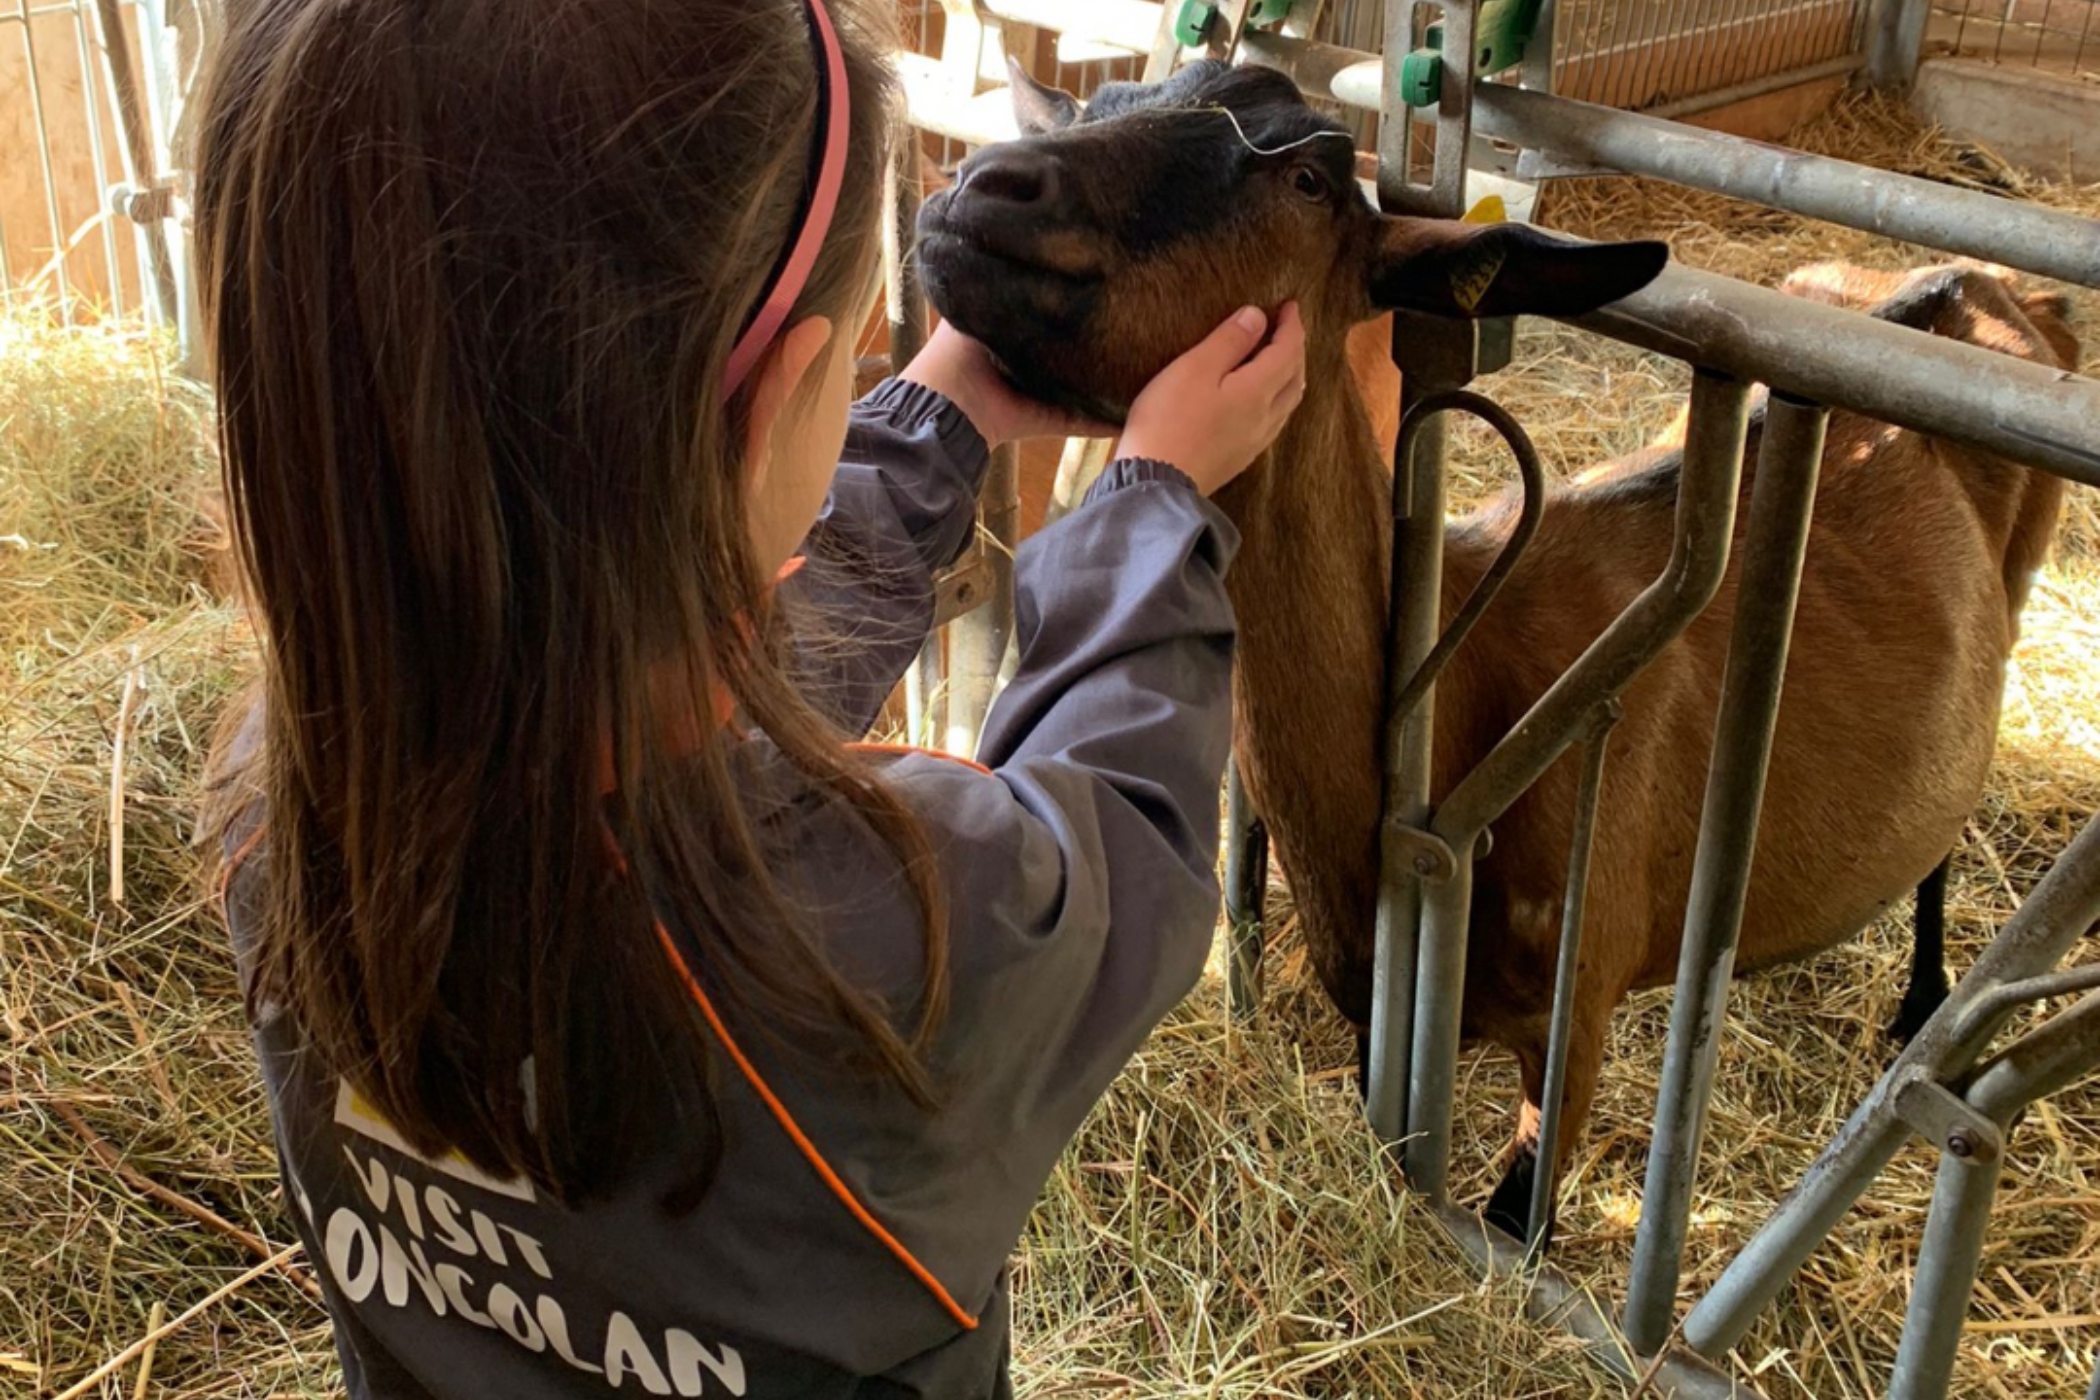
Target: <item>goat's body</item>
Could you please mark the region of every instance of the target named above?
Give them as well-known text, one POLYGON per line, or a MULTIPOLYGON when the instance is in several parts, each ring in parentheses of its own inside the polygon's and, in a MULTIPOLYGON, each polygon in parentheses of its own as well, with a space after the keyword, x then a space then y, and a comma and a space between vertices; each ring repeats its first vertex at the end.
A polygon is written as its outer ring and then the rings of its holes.
MULTIPOLYGON (((1338 1007, 1361 1027, 1369 1021, 1378 861, 1385 600, 1391 528, 1384 440, 1395 424, 1368 416, 1352 378, 1391 379, 1368 321, 1393 308, 1444 316, 1582 315, 1653 281, 1667 251, 1654 242, 1573 244, 1529 228, 1379 216, 1357 193, 1346 135, 1272 70, 1199 62, 1154 88, 1110 84, 1087 108, 1030 87, 1015 105, 1028 139, 971 157, 977 172, 926 203, 920 219, 928 286, 946 317, 986 340, 1023 389, 1094 413, 1134 402, 1163 367, 1240 305, 1297 301, 1307 326, 1306 396, 1270 454, 1218 496, 1245 538, 1229 583, 1240 619, 1236 751, 1291 882, 1312 962, 1338 1007)), ((1849 936, 1940 864, 1983 786, 2017 610, 2055 522, 2061 487, 2012 466, 1841 415, 1833 420, 1739 953, 1744 969, 1801 956, 1849 936)), ((1629 690, 1607 777, 1571 1052, 1566 1144, 1573 1145, 1594 1091, 1610 1013, 1629 988, 1669 981, 1676 965, 1734 603, 1733 574, 1710 609, 1629 690)), ((1678 473, 1667 447, 1607 468, 1559 495, 1528 558, 1436 689, 1435 797, 1483 758, 1548 686, 1664 567, 1678 473)), ((1537 1113, 1578 761, 1566 756, 1500 820, 1476 876, 1464 1029, 1514 1048, 1525 1065, 1527 1124, 1537 1113)), ((1887 275, 1831 265, 1797 273, 1788 290, 1992 349, 2068 368, 2077 355, 2059 299, 2018 296, 2008 278, 1975 265, 1887 275)), ((1445 616, 1481 573, 1509 525, 1505 504, 1448 531, 1445 616)), ((1930 1001, 1938 976, 1919 979, 1905 1017, 1930 1001)))
MULTIPOLYGON (((2030 575, 2043 559, 2061 502, 2060 481, 1841 412, 1832 416, 1737 961, 1745 971, 1810 955, 1854 935, 1933 872, 1958 838, 1990 767, 2006 662, 2030 575)), ((1240 756, 1295 893, 1315 967, 1338 1006, 1360 1026, 1368 1020, 1377 875, 1381 648, 1390 492, 1361 412, 1347 402, 1301 419, 1264 469, 1224 503, 1249 536, 1232 580, 1242 623, 1240 756)), ((1595 1091, 1610 1015, 1629 990, 1674 980, 1761 432, 1752 427, 1733 564, 1712 606, 1627 691, 1602 794, 1570 1063, 1566 1144, 1572 1146, 1595 1091)), ((1448 793, 1662 568, 1669 553, 1680 457, 1666 448, 1600 469, 1552 496, 1538 537, 1437 688, 1433 789, 1448 793)), ((1496 823, 1494 849, 1477 863, 1463 1032, 1510 1048, 1522 1063, 1526 1105, 1519 1146, 1534 1127, 1542 1081, 1579 761, 1571 752, 1496 823)), ((1450 617, 1500 549, 1514 516, 1507 498, 1447 530, 1444 615, 1450 617)))

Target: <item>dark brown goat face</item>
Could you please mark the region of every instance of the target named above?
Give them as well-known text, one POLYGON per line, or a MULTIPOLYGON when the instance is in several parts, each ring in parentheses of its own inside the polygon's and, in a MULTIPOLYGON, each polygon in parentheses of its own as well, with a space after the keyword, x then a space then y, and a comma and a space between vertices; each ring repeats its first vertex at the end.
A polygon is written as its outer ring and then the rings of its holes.
POLYGON ((1301 302, 1316 358, 1324 346, 1338 354, 1349 324, 1398 306, 1450 315, 1579 314, 1638 289, 1659 273, 1667 255, 1661 244, 1568 244, 1521 226, 1385 217, 1373 210, 1356 182, 1352 144, 1341 128, 1312 111, 1289 79, 1272 70, 1205 61, 1156 86, 1110 84, 1086 108, 1015 71, 1013 92, 1024 138, 986 148, 964 163, 952 188, 926 201, 919 219, 919 257, 930 297, 943 316, 989 346, 1018 384, 1030 393, 1117 420, 1147 381, 1241 306, 1301 302))

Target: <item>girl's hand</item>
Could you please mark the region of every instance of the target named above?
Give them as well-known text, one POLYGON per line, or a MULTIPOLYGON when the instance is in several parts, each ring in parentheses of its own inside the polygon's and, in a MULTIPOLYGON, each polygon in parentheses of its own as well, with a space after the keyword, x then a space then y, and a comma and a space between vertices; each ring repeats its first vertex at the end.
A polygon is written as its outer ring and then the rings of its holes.
POLYGON ((991 447, 1031 437, 1113 437, 1114 427, 1021 395, 999 374, 984 346, 942 321, 900 377, 941 393, 960 409, 991 447))
POLYGON ((1272 444, 1302 398, 1305 385, 1305 332, 1296 302, 1281 308, 1266 347, 1261 343, 1270 321, 1257 307, 1244 308, 1156 376, 1133 403, 1117 456, 1164 460, 1184 472, 1204 495, 1210 495, 1239 475, 1272 444))

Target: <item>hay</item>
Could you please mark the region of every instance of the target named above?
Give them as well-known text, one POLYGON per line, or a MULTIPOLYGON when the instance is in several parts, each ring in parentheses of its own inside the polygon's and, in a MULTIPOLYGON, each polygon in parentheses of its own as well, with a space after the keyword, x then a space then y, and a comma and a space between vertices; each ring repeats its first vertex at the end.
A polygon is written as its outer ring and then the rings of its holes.
MULTIPOLYGON (((36 542, 30 558, 0 556, 0 1031, 0 1395, 53 1396, 238 1280, 291 1240, 229 958, 191 883, 189 790, 210 720, 246 664, 247 638, 205 588, 194 490, 210 471, 197 405, 162 377, 158 343, 43 327, 1 325, 0 347, 0 532, 36 542), (110 747, 135 646, 140 680, 124 792, 129 913, 106 902, 110 747), (121 1173, 91 1145, 90 1135, 121 1153, 121 1173)), ((1230 1027, 1216 976, 1167 1023, 1093 1116, 1049 1185, 1015 1267, 1019 1381, 1031 1395, 1598 1397, 1624 1393, 1562 1338, 1529 1327, 1512 1286, 1476 1284, 1361 1128, 1348 1041, 1312 983, 1279 888, 1266 1011, 1253 1027, 1230 1027)), ((1691 1287, 1711 1279, 1878 1073, 1906 959, 1901 918, 1855 946, 1737 988, 1691 1247, 1691 1287)), ((2000 764, 1959 859, 1952 907, 1958 968, 2100 801, 2100 517, 2078 492, 2060 561, 2036 594, 2008 699, 2000 764)), ((2100 1235, 2100 1096, 2089 1089, 2042 1108, 2016 1136, 1956 1395, 2081 1394, 2100 1304, 2092 1254, 2100 1235)), ((1911 1151, 1738 1352, 1772 1399, 1880 1394, 1896 1342, 1932 1164, 1911 1151)), ((154 1394, 217 1399, 335 1394, 329 1336, 294 1263, 251 1279, 117 1368, 94 1394, 129 1395, 148 1356, 154 1394)), ((1655 358, 1533 323, 1518 367, 1488 385, 1530 425, 1550 461, 1569 472, 1634 446, 1678 409, 1683 373, 1655 358)), ((1798 263, 1836 256, 1889 267, 1924 260, 1914 250, 1643 182, 1556 188, 1551 219, 1591 233, 1661 233, 1685 260, 1769 284, 1798 263)), ((1611 1072, 1568 1190, 1560 1264, 1611 1300, 1629 1256, 1667 997, 1647 995, 1618 1018, 1611 1072)), ((2038 185, 1913 129, 1892 108, 1852 102, 1802 134, 1808 145, 1895 168, 2011 186, 2024 197, 2100 214, 2100 197, 2038 185)), ((1506 1135, 1513 1075, 1503 1056, 1467 1059, 1459 1186, 1478 1198, 1506 1135)), ((1478 498, 1496 473, 1484 440, 1464 433, 1460 499, 1478 498)))

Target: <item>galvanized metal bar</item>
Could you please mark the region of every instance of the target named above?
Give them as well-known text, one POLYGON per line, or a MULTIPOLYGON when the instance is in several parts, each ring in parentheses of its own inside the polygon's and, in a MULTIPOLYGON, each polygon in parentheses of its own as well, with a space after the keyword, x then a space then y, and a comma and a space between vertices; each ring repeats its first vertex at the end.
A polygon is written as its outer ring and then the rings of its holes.
POLYGON ((1521 79, 1524 85, 1535 90, 1552 91, 1559 10, 1558 0, 1543 0, 1521 70, 1521 79))
POLYGON ((1389 712, 1402 716, 1410 714, 1487 611, 1536 534, 1543 517, 1547 495, 1546 477, 1534 446, 1516 419, 1494 401, 1470 391, 1453 389, 1424 394, 1407 409, 1396 441, 1396 460, 1411 460, 1415 443, 1435 415, 1452 410, 1470 413, 1493 427, 1510 449, 1520 477, 1519 511, 1508 538, 1421 663, 1387 699, 1389 712))
MULTIPOLYGON (((1949 1143, 1943 1150, 1888 1400, 1939 1400, 1947 1394, 1983 1247, 1991 1207, 2002 1171, 2002 1149, 1962 1155, 1949 1143)), ((1968 1105, 2002 1128, 2037 1098, 2055 1093, 2100 1068, 2100 995, 2092 995, 2005 1048, 1977 1073, 1966 1094, 1968 1105)), ((2059 974, 2007 985, 2003 990, 2067 984, 2069 976, 2059 974)))
MULTIPOLYGON (((1357 49, 1260 30, 1248 30, 1242 37, 1239 58, 1244 62, 1274 68, 1287 74, 1310 96, 1324 96, 1366 112, 1381 113, 1380 94, 1388 65, 1394 68, 1393 80, 1398 81, 1397 69, 1405 54, 1388 51, 1383 58, 1357 49), (1350 73, 1350 95, 1345 97, 1334 88, 1335 81, 1344 73, 1350 73)), ((1395 124, 1401 124, 1396 113, 1395 124)))
POLYGON ((2100 287, 2100 222, 1919 179, 1568 99, 1489 83, 1476 92, 1474 123, 1483 134, 1582 165, 1602 166, 1737 197, 1853 228, 2003 264, 2091 287, 2100 287))
POLYGON ((1596 712, 1585 751, 1574 816, 1560 943, 1558 951, 1532 1190, 1527 1219, 1526 1245, 1535 1254, 1542 1252, 1555 1214, 1558 1196, 1560 1151, 1569 1042, 1576 1002, 1592 848, 1611 731, 1621 714, 1615 702, 1596 712))
MULTIPOLYGON (((1467 164, 1471 146, 1475 105, 1472 96, 1477 57, 1474 42, 1477 0, 1435 0, 1442 17, 1442 76, 1435 119, 1434 164, 1429 184, 1421 185, 1408 178, 1405 163, 1398 168, 1404 182, 1395 194, 1385 194, 1389 183, 1385 137, 1381 131, 1381 199, 1388 212, 1455 218, 1464 213, 1467 164)), ((1431 0, 1387 0, 1386 91, 1401 92, 1401 67, 1412 42, 1414 14, 1431 0)), ((1411 125, 1409 108, 1397 106, 1384 113, 1382 125, 1411 125)))
POLYGON ((1431 1203, 1432 1213, 1482 1276, 1492 1278, 1522 1278, 1526 1287, 1524 1311, 1533 1322, 1562 1329, 1585 1343, 1585 1354, 1593 1361, 1633 1384, 1633 1396, 1651 1395, 1660 1400, 1764 1400, 1758 1390, 1682 1348, 1672 1348, 1659 1357, 1644 1361, 1634 1357, 1595 1300, 1593 1287, 1572 1281, 1490 1228, 1471 1210, 1448 1203, 1431 1203))
MULTIPOLYGON (((911 250, 921 197, 917 135, 908 133, 896 145, 886 177, 886 213, 882 233, 882 254, 891 372, 900 373, 923 346, 927 335, 927 303, 916 258, 911 250)), ((943 638, 938 631, 929 635, 905 678, 906 720, 909 742, 928 745, 945 728, 940 712, 945 692, 943 638)))
POLYGON ((2086 1396, 2086 1400, 2100 1400, 2100 1349, 2096 1349, 2094 1374, 2086 1396))
POLYGON ((1228 931, 1228 1004, 1233 1017, 1250 1019, 1260 1008, 1269 847, 1267 831, 1245 788, 1236 760, 1228 769, 1227 787, 1226 908, 1228 931))
POLYGON ((1850 74, 1861 67, 1863 60, 1857 53, 1825 60, 1807 67, 1793 68, 1665 103, 1645 110, 1644 115, 1659 119, 1674 119, 1697 114, 1757 98, 1803 84, 1850 74))
POLYGON ((1699 615, 1721 584, 1729 556, 1748 415, 1749 386, 1720 373, 1703 369, 1695 372, 1678 494, 1672 552, 1660 577, 1638 596, 1439 805, 1433 829, 1455 851, 1470 848, 1482 830, 1529 788, 1574 740, 1595 704, 1619 694, 1649 661, 1699 615))
POLYGON ((923 642, 918 658, 905 674, 906 723, 909 743, 926 746, 934 745, 944 732, 947 695, 944 631, 935 631, 923 642))
POLYGON ((1406 1166, 1411 1185, 1438 1200, 1446 1189, 1475 846, 1482 832, 1575 741, 1596 706, 1617 697, 1655 655, 1696 618, 1719 587, 1725 571, 1734 521, 1748 408, 1748 387, 1725 377, 1701 370, 1695 376, 1671 553, 1660 577, 1637 597, 1437 808, 1431 829, 1453 856, 1449 877, 1425 881, 1408 1097, 1406 1166))
POLYGON ((1421 924, 1418 947, 1403 1163, 1410 1186, 1437 1205, 1447 1201, 1452 1128, 1474 873, 1473 844, 1452 848, 1450 869, 1420 881, 1421 924))
MULTIPOLYGON (((1430 687, 1407 712, 1387 704, 1383 740, 1384 767, 1366 1113, 1373 1128, 1386 1141, 1398 1141, 1406 1131, 1423 912, 1421 885, 1401 836, 1429 822, 1435 695, 1430 687)), ((1432 651, 1440 631, 1446 488, 1447 423, 1440 414, 1424 421, 1407 459, 1397 458, 1393 490, 1393 532, 1385 654, 1385 695, 1396 698, 1432 651)), ((1402 416, 1439 387, 1439 379, 1419 363, 1402 365, 1402 416)), ((1388 123, 1381 140, 1393 133, 1404 143, 1404 124, 1388 123)), ((1402 351, 1396 323, 1394 348, 1397 363, 1402 351)))
POLYGON ((2085 484, 2100 484, 2100 383, 1954 340, 1674 265, 1647 288, 1572 323, 1639 347, 1769 384, 1777 390, 1981 449, 2085 484))
POLYGON ((2002 1124, 2037 1100, 2055 1093, 2100 1069, 2100 993, 2089 995, 2013 1041, 1976 1070, 1970 1078, 1965 1098, 1977 1111, 2002 1124))
POLYGON ((1966 1160, 1943 1149, 1913 1279, 1903 1330, 1886 1400, 1943 1400, 1948 1392, 2002 1168, 2002 1156, 1992 1153, 1987 1160, 1966 1160))
POLYGON ((1667 1044, 1653 1127, 1624 1324, 1630 1342, 1643 1354, 1658 1350, 1671 1334, 1691 1199, 1749 880, 1824 445, 1827 409, 1774 394, 1768 401, 1736 595, 1734 628, 1724 674, 1667 1044))
MULTIPOLYGON (((159 192, 160 176, 150 124, 138 91, 129 34, 125 27, 119 0, 95 0, 109 84, 124 142, 127 171, 136 192, 150 201, 164 202, 167 197, 159 192)), ((174 267, 161 217, 136 221, 148 251, 141 270, 152 282, 150 294, 164 324, 173 328, 179 317, 174 267)))
POLYGON ((1997 1018, 2026 1004, 2064 995, 2100 988, 2100 962, 2065 969, 1997 986, 1977 998, 1955 1030, 1956 1038, 1963 1038, 1997 1018))
POLYGON ((912 251, 917 217, 922 200, 917 134, 908 132, 897 142, 886 176, 887 215, 882 230, 882 264, 892 373, 901 373, 924 345, 927 334, 927 302, 918 262, 912 251))
POLYGON ((1107 463, 1112 446, 1112 440, 1072 438, 1065 440, 1054 480, 1051 495, 1046 505, 1044 525, 1052 524, 1075 509, 1107 463))
POLYGON ((947 709, 942 748, 960 757, 973 757, 1013 629, 1014 607, 1013 561, 1018 542, 1018 445, 1009 443, 992 450, 990 465, 979 491, 979 539, 991 571, 991 594, 980 606, 955 619, 950 626, 947 709))
MULTIPOLYGON (((1433 693, 1406 714, 1386 706, 1380 833, 1380 880, 1375 919, 1372 999, 1365 1106, 1368 1120, 1381 1139, 1398 1142, 1408 1125, 1423 921, 1423 892, 1400 837, 1428 820, 1434 712, 1433 693)), ((1386 697, 1394 698, 1432 650, 1441 624, 1446 438, 1440 415, 1425 424, 1407 459, 1396 458, 1392 504, 1392 545, 1386 643, 1386 697)), ((1473 335, 1472 326, 1452 322, 1418 338, 1402 332, 1406 316, 1395 316, 1392 355, 1402 374, 1402 417, 1433 392, 1461 387, 1471 376, 1475 355, 1459 353, 1461 338, 1473 335)), ((1408 108, 1379 102, 1377 199, 1384 212, 1447 213, 1448 190, 1418 185, 1411 177, 1413 118, 1408 108)), ((1383 0, 1385 89, 1401 92, 1401 67, 1413 40, 1416 0, 1383 0)), ((1446 11, 1447 34, 1454 18, 1461 24, 1470 72, 1471 14, 1469 3, 1446 11)), ((1455 74, 1445 72, 1444 98, 1451 100, 1455 74)), ((1462 202, 1465 147, 1457 147, 1462 202)), ((1439 141, 1437 175, 1443 176, 1444 145, 1439 141)), ((1259 49, 1252 32, 1242 50, 1259 49)), ((1461 119, 1470 104, 1458 103, 1461 119)))
POLYGON ((1932 0, 1882 0, 1870 42, 1868 68, 1870 79, 1876 87, 1898 90, 1907 89, 1915 78, 1921 59, 1923 43, 1932 7, 1932 0))
POLYGON ((1705 1356, 1720 1356, 1734 1346, 1901 1146, 1911 1130, 1895 1109, 1896 1094, 1915 1080, 1945 1080, 1967 1069, 2009 1013, 1977 1025, 1969 1015, 1972 1004, 1996 985, 2033 977, 2053 969, 2066 951, 2100 921, 2100 818, 2089 822, 2006 924, 1809 1169, 1797 1186, 1684 1320, 1685 1343, 1705 1356))

